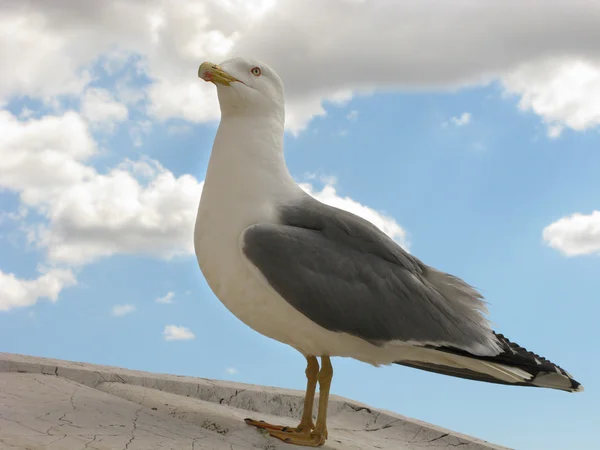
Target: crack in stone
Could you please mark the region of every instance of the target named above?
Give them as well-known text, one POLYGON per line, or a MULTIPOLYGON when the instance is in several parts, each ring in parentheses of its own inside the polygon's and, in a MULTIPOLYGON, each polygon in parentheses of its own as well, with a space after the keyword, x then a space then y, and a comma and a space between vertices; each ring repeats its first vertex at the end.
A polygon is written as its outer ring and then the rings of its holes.
POLYGON ((143 408, 139 408, 141 409, 136 410, 131 435, 129 440, 126 444, 123 450, 127 450, 135 438, 135 434, 137 427, 137 421, 139 417, 139 415, 143 408))
POLYGON ((380 427, 374 428, 370 428, 375 425, 376 425, 379 418, 381 417, 382 413, 380 412, 375 412, 374 411, 372 420, 369 420, 365 426, 364 432, 365 431, 375 431, 386 428, 390 428, 393 424, 395 424, 400 421, 400 419, 396 419, 389 422, 385 425, 380 427))
POLYGON ((85 444, 84 449, 89 448, 90 445, 94 442, 95 442, 98 436, 97 434, 94 434, 92 440, 89 441, 85 444))
POLYGON ((11 448, 23 448, 19 445, 20 446, 10 444, 5 441, 4 439, 0 438, 0 443, 1 443, 11 448))
POLYGON ((33 378, 34 381, 43 386, 45 386, 45 383, 40 380, 36 378, 33 378))
POLYGON ((409 443, 413 443, 415 439, 416 439, 423 429, 423 428, 424 427, 420 426, 417 432, 409 441, 409 443))
POLYGON ((230 405, 231 401, 239 394, 245 391, 245 389, 236 389, 234 394, 233 394, 226 400, 224 397, 219 400, 219 404, 223 404, 230 405))
POLYGON ((368 412, 370 414, 372 414, 372 410, 370 408, 366 407, 356 406, 349 403, 345 402, 346 407, 347 406, 356 412, 359 412, 364 410, 368 412))
POLYGON ((74 403, 74 400, 75 390, 70 397, 70 402, 73 409, 74 412, 76 409, 76 407, 74 403))
POLYGON ((369 432, 379 431, 381 430, 393 427, 393 425, 391 424, 386 424, 382 426, 377 428, 367 428, 362 431, 369 432))
POLYGON ((385 424, 387 425, 386 428, 395 426, 397 424, 405 421, 402 419, 395 419, 385 424))
POLYGON ((66 419, 67 414, 76 410, 76 407, 74 403, 74 396, 77 390, 74 390, 71 395, 69 399, 72 409, 72 411, 68 411, 63 414, 58 420, 61 424, 52 426, 46 430, 46 434, 53 436, 56 431, 60 428, 67 424, 68 424, 76 428, 81 428, 80 426, 74 425, 72 421, 66 419))
POLYGON ((437 441, 446 437, 449 436, 449 433, 445 433, 441 435, 440 436, 429 441, 427 442, 430 443, 437 441))

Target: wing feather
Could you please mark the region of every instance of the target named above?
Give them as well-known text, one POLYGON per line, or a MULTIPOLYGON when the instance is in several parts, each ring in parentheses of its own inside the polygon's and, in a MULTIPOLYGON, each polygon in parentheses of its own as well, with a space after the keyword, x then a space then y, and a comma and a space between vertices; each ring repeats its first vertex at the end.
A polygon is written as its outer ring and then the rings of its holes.
POLYGON ((348 212, 327 206, 309 197, 297 205, 281 209, 281 224, 256 224, 246 229, 242 237, 243 253, 259 270, 275 290, 298 311, 328 330, 347 333, 379 345, 394 341, 451 346, 478 354, 496 354, 499 347, 484 315, 485 305, 479 293, 460 279, 431 268, 409 254, 372 224, 348 212))

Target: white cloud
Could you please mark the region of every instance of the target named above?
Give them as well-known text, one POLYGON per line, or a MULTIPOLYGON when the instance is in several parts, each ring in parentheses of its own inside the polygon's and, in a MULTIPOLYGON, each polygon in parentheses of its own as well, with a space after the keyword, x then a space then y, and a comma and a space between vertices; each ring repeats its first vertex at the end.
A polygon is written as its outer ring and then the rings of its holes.
POLYGON ((459 116, 451 117, 450 122, 454 125, 458 127, 464 126, 470 123, 472 118, 471 114, 467 112, 464 112, 463 114, 459 116))
POLYGON ((109 76, 113 76, 120 71, 123 70, 130 59, 130 55, 126 52, 121 49, 114 49, 107 51, 104 55, 104 61, 102 66, 109 76))
MULTIPOLYGON (((18 212, 2 214, 0 218, 21 221, 31 209, 46 219, 42 222, 31 222, 23 226, 29 242, 45 252, 48 264, 82 265, 118 253, 141 253, 163 258, 192 253, 192 236, 197 204, 203 185, 189 174, 176 177, 154 160, 126 161, 102 175, 87 163, 87 159, 97 153, 97 146, 90 133, 87 124, 78 113, 70 111, 58 116, 46 116, 39 119, 20 120, 5 110, 0 113, 0 189, 7 189, 19 194, 21 202, 18 212)), ((39 278, 37 285, 31 279, 18 284, 16 279, 3 277, 6 284, 11 280, 11 290, 21 285, 19 297, 6 297, 5 305, 33 304, 38 297, 56 298, 60 289, 48 293, 35 286, 47 286, 50 280, 62 280, 62 287, 74 283, 74 274, 68 272, 71 279, 65 278, 65 272, 50 272, 39 278)))
POLYGON ((358 118, 358 114, 359 114, 357 110, 351 110, 346 116, 349 121, 353 122, 357 120, 358 118))
POLYGON ((20 222, 27 217, 29 213, 28 209, 24 205, 20 205, 16 211, 0 211, 0 224, 7 220, 15 222, 20 222))
MULTIPOLYGON (((99 258, 121 253, 139 253, 164 258, 193 253, 192 236, 197 205, 203 184, 188 174, 177 177, 154 160, 126 161, 101 175, 86 160, 97 153, 97 148, 86 123, 79 114, 73 112, 33 119, 20 120, 8 112, 0 110, 0 187, 19 194, 21 204, 16 212, 0 214, 0 219, 21 222, 29 243, 44 251, 48 264, 80 265, 95 261, 99 258), (29 211, 34 211, 45 220, 34 222, 29 211), (23 225, 24 218, 31 220, 23 225)), ((3 275, 2 280, 5 295, 2 301, 3 309, 34 304, 38 298, 47 297, 55 301, 61 289, 76 282, 72 272, 61 269, 53 269, 34 280, 19 280, 13 275, 3 275)))
POLYGON ((173 299, 175 295, 174 292, 169 292, 164 296, 160 297, 155 300, 157 304, 158 303, 165 304, 169 304, 173 303, 173 299))
POLYGON ((552 1, 540 9, 536 2, 499 3, 491 0, 474 1, 457 10, 452 3, 436 4, 436 15, 429 14, 432 2, 385 2, 374 9, 371 2, 340 0, 295 2, 287 0, 182 0, 177 2, 109 0, 88 5, 74 0, 59 2, 3 2, 0 18, 0 60, 12 70, 0 72, 0 100, 21 94, 43 99, 60 94, 81 94, 91 78, 91 65, 102 55, 109 55, 102 65, 115 74, 131 54, 142 56, 138 68, 151 82, 146 91, 150 112, 159 118, 179 117, 192 121, 215 120, 219 115, 213 87, 196 80, 197 64, 206 59, 219 62, 234 54, 255 56, 270 63, 284 78, 288 100, 288 128, 297 134, 312 117, 325 115, 324 102, 378 89, 449 89, 503 78, 508 90, 524 96, 523 108, 529 108, 551 121, 576 129, 597 125, 596 76, 600 66, 598 47, 590 44, 600 39, 598 4, 588 0, 552 1), (547 85, 549 62, 564 57, 570 60, 555 71, 563 82, 547 85), (545 102, 547 90, 559 93, 556 101, 545 102), (568 81, 576 84, 575 93, 570 92, 568 81), (588 90, 593 95, 583 96, 577 93, 588 90), (530 82, 537 86, 530 91, 530 82))
POLYGON ((24 106, 19 114, 19 118, 23 119, 27 119, 31 117, 34 113, 34 111, 24 106))
POLYGON ((182 326, 170 325, 166 325, 163 333, 164 339, 168 341, 177 340, 190 340, 195 338, 194 333, 187 328, 182 326))
POLYGON ((301 132, 307 128, 309 121, 317 117, 322 117, 328 115, 324 104, 329 103, 339 107, 343 105, 352 98, 352 92, 346 89, 331 92, 324 95, 309 95, 297 98, 291 97, 286 100, 286 118, 285 123, 286 129, 296 136, 301 132))
POLYGON ((301 183, 300 185, 305 192, 324 203, 353 213, 369 221, 407 250, 409 246, 406 232, 393 218, 386 215, 360 203, 349 197, 342 197, 338 195, 334 185, 331 183, 326 184, 320 191, 316 190, 310 183, 301 183))
POLYGON ((97 147, 89 132, 87 125, 78 114, 69 111, 60 116, 47 116, 40 119, 32 119, 25 121, 20 121, 7 111, 0 111, 0 182, 0 186, 20 193, 22 202, 29 206, 39 206, 65 188, 89 178, 94 170, 79 163, 96 153, 97 147))
POLYGON ((116 123, 126 120, 128 116, 128 110, 126 106, 116 101, 106 89, 96 88, 88 88, 85 92, 81 101, 81 114, 91 123, 92 127, 106 130, 107 131, 113 131, 116 123))
POLYGON ((455 127, 461 127, 467 125, 471 122, 472 116, 469 112, 465 112, 458 116, 454 116, 449 119, 449 120, 442 122, 442 127, 445 128, 449 127, 451 125, 455 127))
POLYGON ((563 130, 564 130, 564 126, 563 126, 559 124, 548 125, 547 133, 548 137, 553 138, 551 139, 557 138, 561 135, 563 130))
POLYGON ((148 95, 150 104, 149 109, 149 113, 160 120, 164 120, 175 117, 187 120, 191 122, 200 122, 217 121, 220 117, 220 112, 215 92, 212 85, 204 84, 200 84, 198 80, 191 76, 184 77, 180 80, 162 80, 152 85, 149 89, 148 95))
POLYGON ((103 174, 98 173, 94 168, 85 164, 85 160, 96 152, 96 146, 85 123, 77 113, 69 112, 61 116, 47 116, 41 119, 21 122, 6 111, 0 111, 0 128, 4 131, 0 135, 0 188, 6 188, 20 194, 21 201, 47 218, 47 225, 31 229, 30 238, 38 247, 46 250, 50 263, 83 264, 118 253, 139 253, 168 258, 192 252, 192 236, 198 200, 203 186, 192 175, 184 175, 177 177, 154 160, 127 161, 103 174))
POLYGON ((148 120, 139 120, 135 124, 129 128, 129 133, 133 143, 135 147, 140 147, 143 143, 143 137, 151 132, 152 128, 152 122, 148 120))
POLYGON ((233 367, 230 367, 225 370, 225 372, 229 375, 234 375, 238 373, 238 371, 237 369, 233 367))
MULTIPOLYGON (((10 67, 10 70, 1 70, 0 75, 0 99, 18 95, 25 95, 42 98, 60 94, 79 94, 90 80, 89 73, 83 69, 83 65, 91 60, 95 55, 91 51, 86 58, 83 54, 74 55, 67 30, 54 28, 52 21, 42 9, 37 11, 35 7, 31 8, 3 2, 0 17, 0 59, 5 67, 10 67)), ((84 46, 83 41, 78 44, 84 46)))
POLYGON ((120 317, 124 316, 133 312, 136 310, 135 306, 131 304, 124 304, 120 305, 114 305, 111 312, 113 316, 120 317))
POLYGON ((552 138, 558 137, 565 127, 580 131, 600 125, 600 61, 596 60, 577 58, 560 58, 536 62, 525 63, 519 68, 503 78, 503 83, 507 93, 520 95, 519 107, 523 110, 530 110, 541 116, 548 125, 548 135, 552 138))
POLYGON ((102 257, 119 253, 151 255, 168 259, 178 255, 191 253, 193 229, 198 201, 203 186, 192 175, 176 177, 157 163, 155 171, 149 180, 140 182, 131 171, 119 167, 111 170, 107 175, 96 174, 90 179, 82 183, 72 185, 51 201, 50 226, 39 237, 40 244, 47 248, 50 261, 75 264, 88 263, 102 257))
POLYGON ((594 211, 588 215, 577 213, 564 217, 549 225, 543 230, 543 238, 550 247, 558 250, 566 256, 573 256, 593 254, 600 254, 600 211, 594 211))
POLYGON ((40 298, 46 298, 52 302, 56 302, 61 291, 65 288, 76 284, 76 280, 74 275, 70 270, 54 268, 41 274, 35 279, 22 279, 18 278, 12 273, 5 273, 0 270, 0 311, 6 311, 15 308, 20 307, 33 306, 40 298))

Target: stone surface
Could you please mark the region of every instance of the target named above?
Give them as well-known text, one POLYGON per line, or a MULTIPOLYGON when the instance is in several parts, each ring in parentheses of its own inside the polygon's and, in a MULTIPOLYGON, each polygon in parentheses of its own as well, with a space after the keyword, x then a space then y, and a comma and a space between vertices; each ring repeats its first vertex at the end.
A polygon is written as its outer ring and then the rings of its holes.
MULTIPOLYGON (((0 353, 0 449, 105 449, 150 450, 154 449, 227 450, 258 449, 269 450, 303 448, 283 443, 245 424, 242 419, 249 416, 284 425, 297 425, 301 413, 303 392, 199 378, 149 373, 112 367, 11 354, 0 353)), ((440 449, 458 447, 465 450, 506 449, 483 441, 385 411, 379 411, 362 404, 333 395, 329 407, 329 438, 323 449, 440 449)))

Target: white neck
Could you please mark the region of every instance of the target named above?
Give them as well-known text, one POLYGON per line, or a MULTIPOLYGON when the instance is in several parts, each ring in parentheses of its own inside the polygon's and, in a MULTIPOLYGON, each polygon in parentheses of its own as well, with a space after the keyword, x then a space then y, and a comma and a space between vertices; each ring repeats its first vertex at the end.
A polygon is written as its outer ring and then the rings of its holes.
POLYGON ((283 151, 284 121, 277 117, 254 117, 235 115, 223 115, 218 129, 209 163, 203 194, 219 196, 224 207, 242 202, 253 204, 293 195, 300 189, 292 178, 286 165, 283 151))

